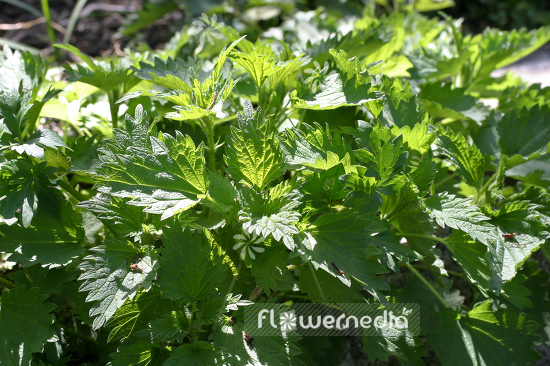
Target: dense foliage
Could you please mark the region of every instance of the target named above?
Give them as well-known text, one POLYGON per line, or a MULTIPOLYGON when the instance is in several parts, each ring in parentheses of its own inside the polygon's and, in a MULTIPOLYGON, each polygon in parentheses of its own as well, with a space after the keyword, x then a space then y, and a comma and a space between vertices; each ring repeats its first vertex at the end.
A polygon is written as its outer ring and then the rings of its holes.
POLYGON ((243 332, 243 309, 252 302, 419 303, 422 335, 413 337, 405 331, 363 339, 363 348, 369 359, 422 365, 437 357, 443 365, 527 365, 539 358, 534 346, 549 342, 549 274, 538 267, 547 261, 550 218, 550 93, 536 85, 528 86, 512 74, 493 79, 491 72, 532 52, 550 40, 550 28, 502 32, 492 28, 477 36, 463 36, 458 23, 396 12, 383 17, 338 18, 320 11, 298 12, 254 41, 234 28, 207 15, 175 35, 163 51, 126 52, 128 56, 94 60, 72 45, 56 45, 83 60, 57 69, 38 56, 5 48, 0 65, 0 250, 5 253, 0 281, 0 365, 282 365, 337 364, 347 345, 340 338, 256 337, 252 342, 243 332), (479 101, 484 97, 499 100, 494 110, 479 101))

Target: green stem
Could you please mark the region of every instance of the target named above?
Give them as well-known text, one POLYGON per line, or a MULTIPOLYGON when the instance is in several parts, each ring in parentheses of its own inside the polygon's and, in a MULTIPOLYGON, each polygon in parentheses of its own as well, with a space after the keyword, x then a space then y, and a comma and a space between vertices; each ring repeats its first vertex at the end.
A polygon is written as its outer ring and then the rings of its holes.
POLYGON ((434 189, 435 187, 436 189, 440 186, 453 179, 457 177, 459 175, 456 173, 452 173, 454 174, 449 175, 446 177, 437 182, 438 183, 434 185, 434 189))
POLYGON ((215 152, 215 148, 214 133, 213 124, 210 116, 203 121, 203 125, 207 138, 209 154, 209 168, 212 172, 216 172, 215 152))
MULTIPOLYGON (((454 276, 463 278, 464 276, 465 278, 465 274, 463 273, 450 270, 446 270, 447 273, 454 276)), ((430 270, 429 267, 422 265, 412 265, 414 268, 422 270, 430 270)), ((408 268, 407 264, 403 263, 399 263, 399 266, 402 268, 408 268)))
POLYGON ((403 236, 408 237, 406 236, 413 237, 418 237, 432 240, 437 241, 443 244, 447 245, 446 241, 444 239, 437 237, 429 235, 422 234, 408 233, 397 233, 398 236, 403 236))
POLYGON ((219 204, 207 193, 205 199, 209 202, 213 204, 222 214, 226 222, 226 224, 229 220, 229 219, 225 212, 219 204))
POLYGON ((236 280, 240 272, 244 261, 241 260, 237 269, 237 272, 235 276, 233 276, 232 282, 231 282, 226 294, 230 294, 236 282, 236 280))
POLYGON ((424 284, 434 295, 446 308, 450 307, 441 295, 418 270, 411 265, 411 264, 407 263, 406 265, 408 269, 424 283, 424 284))
POLYGON ((474 203, 480 202, 479 201, 486 191, 490 185, 494 182, 497 177, 498 173, 496 171, 487 181, 479 190, 476 198, 474 201, 474 203))
POLYGON ((49 4, 48 0, 41 0, 42 11, 44 16, 46 20, 47 31, 51 44, 55 44, 56 40, 55 34, 52 25, 53 21, 51 16, 49 4))
POLYGON ((15 285, 10 281, 2 277, 0 277, 0 285, 6 288, 11 289, 15 288, 15 285))
POLYGON ((314 279, 316 285, 324 302, 326 302, 326 298, 322 289, 312 265, 310 265, 309 268, 311 272, 314 279))
POLYGON ((117 93, 113 90, 108 93, 108 98, 110 106, 111 118, 112 125, 113 129, 117 128, 118 126, 118 114, 119 106, 120 105, 116 104, 118 93, 117 93))
POLYGON ((86 197, 83 195, 73 187, 67 182, 62 179, 58 180, 58 185, 62 188, 68 193, 70 194, 80 202, 85 201, 86 197))

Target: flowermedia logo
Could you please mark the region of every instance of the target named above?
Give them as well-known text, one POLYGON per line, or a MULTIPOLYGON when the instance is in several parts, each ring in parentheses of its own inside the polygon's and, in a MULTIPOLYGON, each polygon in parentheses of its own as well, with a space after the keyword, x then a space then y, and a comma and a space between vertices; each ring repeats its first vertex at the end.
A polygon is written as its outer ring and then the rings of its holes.
POLYGON ((419 334, 419 304, 389 304, 385 306, 377 304, 350 304, 346 303, 308 304, 299 303, 290 305, 282 304, 256 304, 245 308, 245 332, 254 336, 273 336, 286 334, 291 335, 295 334, 303 336, 368 336, 409 335, 413 336, 419 334))

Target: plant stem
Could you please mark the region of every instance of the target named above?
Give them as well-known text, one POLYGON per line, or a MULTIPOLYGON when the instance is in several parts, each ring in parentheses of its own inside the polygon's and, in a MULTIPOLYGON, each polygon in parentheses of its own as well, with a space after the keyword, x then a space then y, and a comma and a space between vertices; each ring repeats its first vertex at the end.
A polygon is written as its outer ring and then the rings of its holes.
POLYGON ((114 129, 118 127, 118 114, 119 106, 120 105, 116 104, 118 93, 117 93, 113 90, 108 93, 108 98, 110 106, 111 117, 112 127, 114 129))
POLYGON ((15 288, 15 285, 10 281, 2 277, 0 277, 0 285, 6 288, 11 289, 15 288))
POLYGON ((397 233, 397 235, 402 236, 418 237, 432 240, 437 241, 443 244, 447 245, 446 241, 444 239, 437 237, 429 235, 422 234, 408 233, 397 233))
POLYGON ((439 293, 429 282, 420 272, 409 263, 406 264, 406 266, 409 270, 423 282, 434 295, 446 308, 450 307, 439 293))
MULTIPOLYGON (((446 270, 448 274, 458 277, 462 277, 461 278, 465 277, 465 274, 463 273, 450 270, 446 270)), ((422 265, 412 265, 414 268, 424 270, 428 270, 430 269, 426 266, 422 265)), ((408 268, 408 266, 404 263, 399 263, 399 266, 402 268, 408 268)))
POLYGON ((438 187, 455 178, 459 175, 455 172, 456 173, 451 174, 437 182, 438 183, 434 185, 434 188, 438 188, 438 187))
POLYGON ((236 280, 241 270, 242 266, 242 265, 244 261, 241 260, 237 269, 237 272, 235 276, 234 275, 231 283, 226 294, 230 294, 236 282, 236 280))
POLYGON ((52 27, 52 23, 53 23, 50 11, 49 3, 48 0, 41 0, 42 11, 45 19, 46 19, 47 31, 51 44, 54 44, 56 41, 56 39, 54 31, 52 27))
POLYGON ((310 261, 310 265, 309 267, 315 282, 318 289, 324 302, 326 302, 326 298, 322 289, 312 265, 310 261))
POLYGON ((207 192, 205 199, 206 197, 206 200, 214 205, 222 214, 226 222, 226 224, 229 220, 229 219, 225 212, 222 208, 217 201, 215 201, 207 192))
POLYGON ((83 195, 73 187, 67 182, 62 179, 58 180, 58 185, 62 188, 68 193, 70 194, 80 202, 85 201, 86 197, 83 195))
POLYGON ((207 118, 203 120, 203 124, 205 132, 207 136, 208 147, 209 153, 209 168, 212 172, 216 172, 215 151, 214 132, 212 120, 211 116, 207 118))

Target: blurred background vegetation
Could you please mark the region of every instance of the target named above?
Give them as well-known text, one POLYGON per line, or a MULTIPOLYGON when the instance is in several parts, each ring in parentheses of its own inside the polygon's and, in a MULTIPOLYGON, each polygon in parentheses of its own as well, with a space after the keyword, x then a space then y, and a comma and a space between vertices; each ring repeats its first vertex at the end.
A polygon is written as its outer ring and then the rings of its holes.
POLYGON ((118 53, 127 46, 140 51, 162 47, 174 34, 190 24, 204 13, 208 15, 217 14, 223 22, 231 25, 240 32, 247 34, 249 40, 254 40, 262 31, 279 26, 287 18, 299 11, 324 11, 345 16, 359 15, 364 12, 382 16, 391 12, 404 12, 417 11, 432 17, 442 17, 442 11, 455 18, 464 18, 463 27, 467 33, 479 33, 488 26, 509 30, 524 27, 531 29, 550 24, 550 0, 455 0, 337 0, 197 0, 0 0, 0 42, 14 48, 24 48, 47 55, 59 56, 51 45, 55 43, 71 43, 92 56, 105 56, 118 53))

